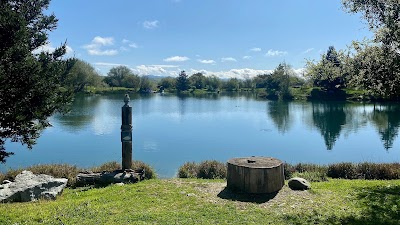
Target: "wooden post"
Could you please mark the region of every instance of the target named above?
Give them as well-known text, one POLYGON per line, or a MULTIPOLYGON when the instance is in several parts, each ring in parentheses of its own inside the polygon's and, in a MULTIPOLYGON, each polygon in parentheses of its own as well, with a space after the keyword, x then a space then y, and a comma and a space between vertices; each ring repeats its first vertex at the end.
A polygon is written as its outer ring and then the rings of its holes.
POLYGON ((132 107, 130 107, 128 103, 130 99, 128 94, 125 94, 125 96, 124 100, 125 104, 122 108, 122 120, 121 131, 122 153, 122 168, 123 170, 127 169, 131 169, 132 161, 132 107))

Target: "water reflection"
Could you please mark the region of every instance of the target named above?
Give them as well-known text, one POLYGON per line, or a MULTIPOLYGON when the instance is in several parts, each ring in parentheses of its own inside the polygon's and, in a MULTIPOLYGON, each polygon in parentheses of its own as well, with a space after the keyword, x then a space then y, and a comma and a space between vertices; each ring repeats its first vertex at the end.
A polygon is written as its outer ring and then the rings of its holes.
POLYGON ((289 102, 285 101, 269 101, 267 107, 268 114, 271 119, 278 130, 279 132, 284 133, 288 131, 289 131, 290 127, 291 127, 292 121, 290 117, 289 106, 289 102))
POLYGON ((332 102, 326 102, 322 103, 312 102, 312 115, 314 126, 319 130, 321 134, 324 139, 327 150, 332 150, 334 145, 336 141, 340 135, 342 129, 346 122, 346 114, 344 110, 344 103, 332 102))
MULTIPOLYGON (((392 148, 399 133, 400 121, 400 107, 395 104, 390 104, 375 106, 371 104, 359 104, 340 102, 303 102, 267 101, 266 112, 276 130, 282 135, 289 133, 294 125, 300 123, 317 129, 323 139, 327 150, 333 150, 342 133, 347 137, 352 134, 356 134, 361 130, 367 129, 369 123, 377 131, 385 150, 392 148)), ((136 115, 149 116, 166 116, 177 119, 182 123, 185 115, 189 114, 198 118, 207 119, 219 113, 230 115, 234 113, 241 113, 245 114, 256 110, 257 104, 252 93, 232 94, 173 95, 141 95, 131 94, 131 104, 136 115)), ((95 134, 99 135, 108 134, 119 130, 120 116, 120 108, 123 104, 121 95, 110 95, 104 96, 94 95, 92 96, 77 96, 72 105, 72 111, 66 115, 56 115, 53 120, 62 125, 62 129, 73 132, 92 128, 95 134)), ((147 151, 155 151, 155 144, 146 144, 147 151)), ((307 135, 307 130, 303 133, 298 135, 307 135)))
POLYGON ((390 105, 384 106, 380 106, 374 107, 374 109, 370 116, 372 124, 376 127, 382 141, 385 149, 387 150, 393 147, 394 141, 398 135, 398 132, 400 124, 400 107, 396 105, 390 105))

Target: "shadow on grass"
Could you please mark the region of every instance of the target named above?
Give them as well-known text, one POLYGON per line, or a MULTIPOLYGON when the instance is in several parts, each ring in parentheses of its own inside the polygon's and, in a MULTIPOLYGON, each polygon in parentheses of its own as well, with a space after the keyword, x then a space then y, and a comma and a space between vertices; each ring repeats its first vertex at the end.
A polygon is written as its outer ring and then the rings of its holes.
POLYGON ((292 224, 344 224, 367 225, 400 225, 400 186, 390 186, 386 187, 380 186, 376 187, 370 187, 355 189, 355 201, 359 202, 360 212, 358 215, 353 215, 342 217, 335 215, 328 215, 325 217, 322 212, 313 211, 313 215, 293 215, 285 216, 285 220, 292 224), (303 222, 307 221, 307 223, 303 222))
POLYGON ((251 202, 260 204, 263 203, 267 202, 275 197, 278 193, 278 192, 267 194, 250 194, 238 191, 234 191, 229 189, 226 186, 217 196, 220 198, 230 200, 244 202, 251 202))

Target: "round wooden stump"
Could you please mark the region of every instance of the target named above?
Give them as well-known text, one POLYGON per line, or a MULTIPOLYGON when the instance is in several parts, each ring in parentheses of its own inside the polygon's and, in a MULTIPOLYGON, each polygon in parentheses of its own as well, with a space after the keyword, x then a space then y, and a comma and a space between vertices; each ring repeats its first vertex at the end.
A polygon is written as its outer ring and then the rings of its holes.
POLYGON ((256 194, 273 193, 279 191, 283 187, 284 183, 284 167, 283 162, 279 160, 274 158, 264 157, 247 157, 245 158, 235 158, 228 160, 227 181, 227 187, 233 190, 237 190, 242 191, 246 193, 256 194))

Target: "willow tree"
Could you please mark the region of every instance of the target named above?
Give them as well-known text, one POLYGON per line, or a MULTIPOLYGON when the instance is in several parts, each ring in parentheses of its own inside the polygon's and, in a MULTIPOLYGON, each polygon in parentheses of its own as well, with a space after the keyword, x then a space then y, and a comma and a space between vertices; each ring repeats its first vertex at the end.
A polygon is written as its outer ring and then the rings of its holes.
POLYGON ((66 51, 66 44, 58 48, 52 53, 44 52, 35 55, 34 50, 48 43, 48 33, 56 28, 58 19, 53 15, 45 15, 44 11, 49 7, 49 0, 1 0, 0 5, 0 126, 0 161, 5 162, 5 158, 14 153, 5 151, 5 141, 19 142, 31 148, 43 129, 51 125, 46 119, 58 111, 64 111, 72 98, 72 92, 63 87, 69 69, 73 66, 73 61, 66 61, 62 58, 66 51))

